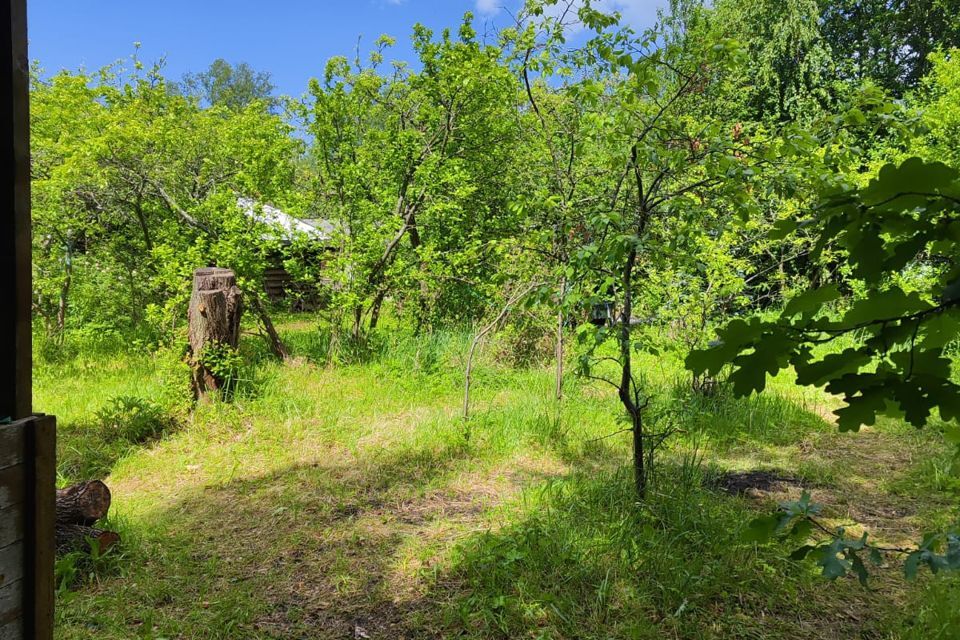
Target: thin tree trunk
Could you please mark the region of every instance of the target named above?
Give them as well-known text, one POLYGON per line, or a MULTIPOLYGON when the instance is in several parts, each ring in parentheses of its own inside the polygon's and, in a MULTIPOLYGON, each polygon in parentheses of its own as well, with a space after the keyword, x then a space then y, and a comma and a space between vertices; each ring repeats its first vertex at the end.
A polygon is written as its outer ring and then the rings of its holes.
POLYGON ((383 302, 384 302, 386 291, 382 289, 375 297, 371 305, 369 328, 371 330, 375 329, 378 325, 383 302))
POLYGON ((359 342, 362 332, 363 307, 361 305, 357 305, 354 309, 354 315, 352 333, 353 338, 355 342, 359 342))
POLYGON ((289 351, 277 332, 267 311, 259 295, 247 293, 253 309, 265 331, 268 343, 273 354, 282 361, 286 361, 290 359, 289 351))
POLYGON ((562 301, 565 294, 566 286, 566 280, 564 277, 561 282, 560 293, 560 303, 561 308, 558 314, 556 332, 556 345, 555 354, 556 360, 555 383, 555 398, 561 401, 563 394, 564 356, 564 339, 563 334, 564 316, 564 312, 562 308, 562 301))
POLYGON ((465 420, 469 417, 470 396, 473 364, 475 353, 480 343, 488 333, 492 331, 507 315, 514 304, 534 289, 539 286, 539 283, 533 283, 510 298, 508 300, 496 318, 477 333, 472 341, 467 360, 465 371, 464 396, 462 410, 462 415, 465 420))
POLYGON ((639 498, 644 498, 646 494, 646 479, 644 453, 644 437, 641 410, 632 396, 633 388, 631 331, 630 322, 632 315, 632 279, 637 256, 636 248, 632 248, 624 266, 621 285, 624 292, 624 302, 619 324, 619 345, 622 369, 619 387, 619 397, 631 420, 633 436, 633 461, 636 490, 639 498))
POLYGON ((145 246, 148 252, 152 251, 153 247, 153 244, 146 218, 142 206, 142 194, 138 194, 137 199, 134 205, 134 210, 143 238, 145 246))
POLYGON ((68 311, 70 289, 72 285, 72 247, 68 244, 65 255, 65 277, 62 283, 59 296, 56 323, 56 332, 58 339, 62 339, 65 329, 65 324, 68 311))
MULTIPOLYGON (((427 322, 428 308, 427 300, 429 292, 429 287, 426 280, 423 275, 424 274, 426 265, 422 260, 418 260, 418 267, 420 274, 419 280, 418 311, 418 315, 415 332, 418 336, 427 322)), ((414 253, 417 254, 422 244, 421 238, 414 211, 407 216, 408 233, 410 241, 410 246, 414 253)))

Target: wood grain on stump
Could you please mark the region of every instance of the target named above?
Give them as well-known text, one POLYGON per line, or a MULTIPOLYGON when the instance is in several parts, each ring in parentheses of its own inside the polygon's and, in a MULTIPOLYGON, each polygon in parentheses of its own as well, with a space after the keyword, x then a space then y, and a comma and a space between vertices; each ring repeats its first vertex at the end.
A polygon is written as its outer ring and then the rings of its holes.
POLYGON ((121 540, 117 533, 92 527, 96 522, 107 515, 111 502, 111 494, 109 489, 102 481, 94 480, 65 488, 57 491, 56 500, 56 527, 55 532, 57 553, 62 555, 73 551, 92 551, 91 547, 95 543, 100 554, 121 540))
POLYGON ((205 398, 210 392, 218 392, 223 389, 225 382, 204 363, 203 353, 213 347, 236 348, 239 340, 240 325, 243 309, 242 293, 236 284, 235 274, 228 269, 216 268, 204 268, 195 271, 193 289, 188 313, 189 325, 189 343, 194 393, 197 398, 205 398))

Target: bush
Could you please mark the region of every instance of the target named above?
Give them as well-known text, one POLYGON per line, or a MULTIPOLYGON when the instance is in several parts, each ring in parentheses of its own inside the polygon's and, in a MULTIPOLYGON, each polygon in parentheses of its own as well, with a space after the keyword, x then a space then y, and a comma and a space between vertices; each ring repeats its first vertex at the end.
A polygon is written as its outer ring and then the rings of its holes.
POLYGON ((173 421, 160 406, 148 400, 130 396, 117 396, 110 399, 104 407, 97 411, 96 418, 100 435, 105 442, 125 441, 132 444, 140 444, 157 438, 172 425, 173 421))
POLYGON ((64 425, 60 431, 58 441, 58 471, 62 480, 70 482, 101 478, 109 474, 114 464, 136 446, 155 440, 176 427, 178 420, 160 405, 140 397, 120 395, 110 398, 94 415, 93 422, 64 425))
POLYGON ((547 313, 530 313, 519 314, 500 331, 495 340, 495 358, 499 362, 515 368, 526 368, 543 365, 551 361, 555 356, 556 345, 555 326, 556 319, 547 313))

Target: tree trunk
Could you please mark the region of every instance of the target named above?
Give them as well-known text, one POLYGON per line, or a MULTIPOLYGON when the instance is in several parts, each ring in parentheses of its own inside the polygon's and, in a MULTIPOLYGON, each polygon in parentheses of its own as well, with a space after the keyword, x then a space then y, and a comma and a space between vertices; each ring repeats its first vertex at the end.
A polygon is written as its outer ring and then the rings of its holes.
POLYGON ((56 323, 57 336, 58 340, 62 340, 64 335, 66 319, 68 311, 69 297, 72 281, 73 270, 72 265, 72 246, 68 244, 65 256, 65 275, 61 287, 58 304, 56 323))
POLYGON ((363 308, 361 304, 354 307, 354 314, 352 330, 352 336, 355 343, 359 343, 362 334, 363 314, 363 308))
POLYGON ((630 321, 632 314, 632 287, 633 273, 638 253, 635 248, 629 252, 622 276, 622 285, 624 293, 623 309, 619 319, 619 332, 618 336, 621 364, 621 379, 619 385, 619 398, 631 420, 633 440, 633 461, 636 490, 639 498, 644 498, 646 493, 645 446, 641 414, 642 410, 633 394, 632 358, 631 330, 630 321))
POLYGON ((560 311, 558 311, 557 320, 555 357, 556 361, 555 374, 555 400, 562 400, 563 394, 564 358, 564 337, 563 333, 564 325, 564 319, 563 302, 566 291, 566 278, 562 278, 561 282, 559 302, 560 311))
POLYGON ((377 293, 371 305, 370 312, 369 328, 371 331, 377 328, 383 303, 386 295, 386 290, 384 289, 377 293))
POLYGON ((201 399, 207 398, 209 393, 222 391, 226 382, 212 371, 204 360, 205 351, 216 347, 236 348, 239 340, 240 323, 243 309, 242 294, 236 284, 236 277, 232 271, 219 268, 204 268, 195 271, 193 292, 188 313, 190 359, 195 397, 201 399))
POLYGON ((283 362, 290 359, 289 351, 277 332, 261 299, 258 295, 252 294, 250 296, 251 305, 265 331, 272 353, 283 362))

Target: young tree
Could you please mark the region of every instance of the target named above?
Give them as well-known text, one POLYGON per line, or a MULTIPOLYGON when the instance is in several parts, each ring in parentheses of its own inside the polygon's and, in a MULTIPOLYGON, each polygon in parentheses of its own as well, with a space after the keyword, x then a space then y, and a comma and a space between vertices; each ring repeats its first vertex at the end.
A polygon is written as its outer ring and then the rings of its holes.
POLYGON ((657 432, 643 421, 648 399, 640 373, 635 370, 633 356, 639 346, 636 329, 655 273, 683 262, 696 238, 722 232, 734 209, 751 201, 757 166, 763 163, 762 149, 742 128, 699 108, 711 100, 718 69, 736 63, 740 49, 732 42, 696 42, 667 38, 664 30, 653 30, 641 36, 618 26, 617 17, 603 14, 587 3, 578 9, 579 20, 597 32, 585 48, 572 52, 562 60, 574 75, 584 78, 576 88, 576 99, 584 112, 583 121, 589 132, 585 145, 587 160, 597 171, 590 179, 594 198, 580 206, 576 230, 580 240, 570 259, 575 288, 566 298, 568 306, 613 302, 612 326, 583 325, 579 334, 588 349, 581 363, 584 374, 612 384, 628 417, 628 430, 632 433, 635 482, 638 495, 645 495, 654 452, 670 434, 669 430, 657 432), (612 380, 602 376, 603 361, 614 360, 618 373, 612 380), (607 356, 602 347, 608 341, 615 343, 614 355, 607 356))
POLYGON ((471 309, 472 298, 493 271, 488 260, 496 254, 489 243, 510 229, 507 204, 511 174, 503 169, 509 165, 514 129, 516 92, 508 69, 501 63, 499 49, 478 43, 468 15, 456 39, 446 30, 437 41, 424 26, 415 27, 414 44, 422 69, 416 73, 399 63, 388 76, 379 71, 391 39, 381 38, 368 66, 336 57, 329 62, 323 82, 311 81, 310 129, 313 139, 317 207, 335 221, 341 249, 325 270, 336 283, 335 294, 340 307, 351 309, 352 331, 355 338, 376 327, 387 296, 412 309, 418 328, 429 322, 434 309, 452 315, 471 309))

